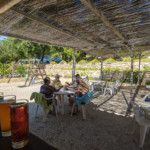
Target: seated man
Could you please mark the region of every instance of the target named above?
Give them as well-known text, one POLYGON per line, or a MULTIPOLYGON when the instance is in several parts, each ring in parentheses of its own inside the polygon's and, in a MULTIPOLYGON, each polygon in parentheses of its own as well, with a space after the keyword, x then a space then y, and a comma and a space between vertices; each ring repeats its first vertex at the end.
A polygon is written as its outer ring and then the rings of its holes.
POLYGON ((62 88, 63 86, 60 80, 60 75, 56 74, 55 77, 55 78, 52 83, 52 86, 56 89, 58 90, 62 88))
MULTIPOLYGON (((89 87, 85 81, 84 82, 78 73, 76 76, 77 90, 76 88, 77 101, 78 99, 78 97, 82 97, 88 93, 89 89, 89 87)), ((76 102, 78 103, 78 101, 76 102)))
MULTIPOLYGON (((76 85, 75 90, 76 96, 77 94, 76 103, 78 104, 82 102, 80 99, 78 102, 78 97, 82 97, 84 95, 88 93, 89 89, 89 88, 85 81, 83 81, 79 74, 76 74, 75 79, 76 85)), ((72 97, 69 97, 69 102, 72 107, 72 103, 73 105, 74 99, 72 97)))
POLYGON ((52 98, 53 97, 53 93, 56 91, 57 91, 54 87, 50 85, 50 79, 51 78, 48 77, 44 78, 44 83, 40 88, 40 93, 44 94, 46 98, 52 98))

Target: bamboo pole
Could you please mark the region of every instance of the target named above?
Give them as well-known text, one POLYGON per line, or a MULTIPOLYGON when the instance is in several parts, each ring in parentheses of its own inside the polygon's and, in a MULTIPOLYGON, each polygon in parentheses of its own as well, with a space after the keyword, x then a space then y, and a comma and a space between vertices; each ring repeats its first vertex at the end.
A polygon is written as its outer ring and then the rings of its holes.
POLYGON ((142 53, 140 49, 139 51, 139 61, 138 74, 138 83, 139 85, 140 77, 141 65, 141 63, 142 53))
POLYGON ((1 14, 8 10, 15 5, 21 1, 22 0, 0 0, 0 14, 1 14))
POLYGON ((132 105, 133 101, 133 88, 132 90, 133 86, 133 82, 134 68, 134 51, 133 47, 130 48, 130 52, 131 64, 130 65, 131 69, 130 82, 131 87, 130 92, 130 100, 126 113, 127 116, 130 112, 133 104, 132 105))
POLYGON ((72 56, 73 63, 72 64, 72 81, 73 83, 74 79, 76 71, 76 60, 75 53, 75 49, 73 49, 72 56))
POLYGON ((130 50, 130 54, 131 62, 131 66, 130 64, 131 70, 130 80, 131 88, 131 94, 132 92, 133 83, 134 77, 134 51, 133 46, 130 50))

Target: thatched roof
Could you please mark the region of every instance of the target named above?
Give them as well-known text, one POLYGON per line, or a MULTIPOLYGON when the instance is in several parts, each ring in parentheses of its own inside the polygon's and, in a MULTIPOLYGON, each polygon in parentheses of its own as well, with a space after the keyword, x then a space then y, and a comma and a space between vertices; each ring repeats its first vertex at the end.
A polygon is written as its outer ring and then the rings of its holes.
POLYGON ((97 55, 99 55, 115 53, 115 50, 121 50, 126 51, 132 46, 139 48, 144 47, 144 49, 149 48, 150 44, 150 4, 149 0, 84 0, 22 0, 0 15, 0 34, 3 35, 16 37, 18 38, 31 40, 36 42, 45 43, 62 46, 76 48, 97 55))

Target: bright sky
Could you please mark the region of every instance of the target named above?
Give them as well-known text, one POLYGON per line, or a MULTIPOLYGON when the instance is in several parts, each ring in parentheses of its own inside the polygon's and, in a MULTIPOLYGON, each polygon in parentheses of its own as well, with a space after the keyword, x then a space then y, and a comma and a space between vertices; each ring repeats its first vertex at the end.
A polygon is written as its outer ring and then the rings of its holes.
POLYGON ((0 36, 0 40, 3 40, 7 38, 8 37, 2 36, 0 36))

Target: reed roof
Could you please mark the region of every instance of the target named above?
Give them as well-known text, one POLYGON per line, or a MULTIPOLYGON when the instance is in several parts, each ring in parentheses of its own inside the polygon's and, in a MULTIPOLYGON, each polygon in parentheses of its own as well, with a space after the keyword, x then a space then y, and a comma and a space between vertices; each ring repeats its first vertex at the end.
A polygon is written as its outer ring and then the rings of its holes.
POLYGON ((131 47, 135 47, 136 50, 143 49, 141 50, 149 49, 150 45, 150 0, 22 0, 1 15, 0 16, 0 34, 33 41, 42 43, 74 48, 80 50, 99 56, 112 54, 120 52, 120 51, 126 53, 131 47))

